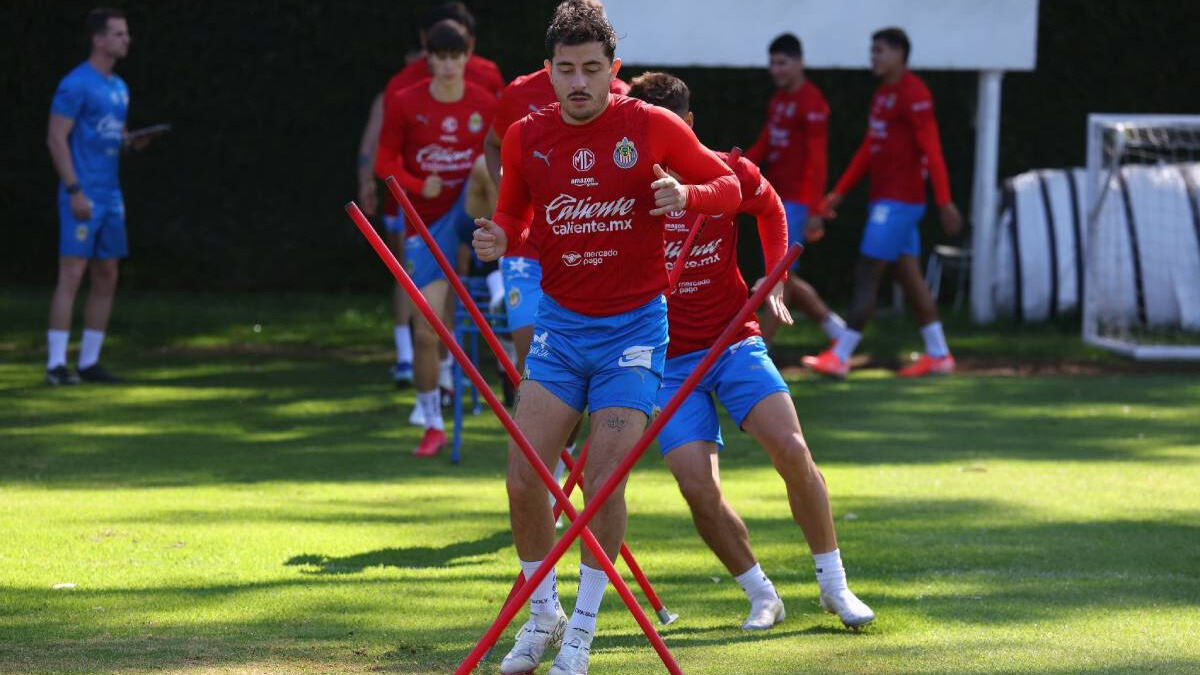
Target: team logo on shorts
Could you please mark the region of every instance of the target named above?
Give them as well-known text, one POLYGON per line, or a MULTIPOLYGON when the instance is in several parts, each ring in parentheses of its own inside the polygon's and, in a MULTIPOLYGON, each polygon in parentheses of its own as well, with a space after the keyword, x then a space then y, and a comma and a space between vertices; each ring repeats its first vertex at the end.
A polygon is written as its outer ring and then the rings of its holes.
POLYGON ((76 226, 75 233, 75 237, 78 242, 86 242, 88 238, 89 232, 87 225, 80 225, 76 226))
POLYGON ((562 259, 565 265, 569 267, 574 267, 578 265, 582 262, 583 257, 581 254, 572 251, 563 254, 562 259))
POLYGON ((448 134, 452 134, 456 132, 458 128, 458 122, 454 117, 448 116, 443 119, 441 126, 444 133, 448 134))
POLYGON ((479 133, 483 127, 483 119, 481 114, 476 111, 471 114, 468 121, 468 125, 469 131, 473 134, 479 133))
POLYGON ((513 288, 508 291, 508 303, 510 308, 517 308, 521 303, 522 297, 519 289, 513 288))
MULTIPOLYGON (((547 358, 550 354, 550 349, 548 343, 548 331, 544 331, 539 334, 535 333, 532 339, 529 352, 530 355, 539 358, 547 358)), ((525 367, 528 368, 528 360, 525 367)))
POLYGON ((617 364, 621 367, 639 367, 650 369, 652 365, 652 354, 655 347, 649 346, 633 346, 625 349, 617 364))
POLYGON ((574 153, 572 161, 573 167, 579 172, 584 172, 589 171, 593 168, 595 160, 595 155, 590 149, 584 148, 580 148, 574 153))
POLYGON ((638 157, 636 148, 633 142, 625 137, 616 144, 613 155, 613 161, 619 168, 628 169, 632 167, 636 164, 638 157))

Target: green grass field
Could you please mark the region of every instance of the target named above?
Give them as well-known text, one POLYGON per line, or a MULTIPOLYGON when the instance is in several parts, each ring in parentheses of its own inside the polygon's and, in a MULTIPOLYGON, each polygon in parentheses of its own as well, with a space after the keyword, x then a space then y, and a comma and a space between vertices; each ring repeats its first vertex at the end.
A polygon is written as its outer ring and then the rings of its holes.
MULTIPOLYGON (((448 673, 496 615, 516 569, 504 496, 502 429, 488 414, 468 420, 463 464, 408 456, 420 433, 405 423, 414 398, 386 381, 390 335, 385 297, 121 295, 103 361, 130 381, 122 386, 49 388, 40 383, 47 292, 0 290, 0 641, 0 673, 448 673)), ((956 318, 947 332, 959 358, 984 365, 1083 363, 1096 374, 1013 377, 969 374, 931 381, 903 382, 882 368, 866 368, 840 384, 798 375, 790 383, 808 438, 827 478, 852 587, 879 613, 875 626, 854 634, 818 610, 811 561, 788 514, 785 492, 763 452, 728 425, 723 474, 729 498, 747 521, 759 558, 784 595, 789 619, 771 632, 748 635, 737 629, 747 607, 743 595, 694 533, 683 501, 655 452, 650 452, 631 477, 629 543, 679 622, 661 631, 687 674, 902 673, 1198 673, 1200 664, 1200 380, 1195 369, 1140 371, 1081 347, 1072 328, 977 329, 956 318)), ((590 671, 595 674, 664 672, 617 597, 607 594, 590 671)), ((866 338, 874 362, 888 364, 920 344, 914 329, 902 320, 882 320, 866 338)), ((785 355, 822 346, 818 332, 805 325, 787 335, 785 355)), ((566 605, 574 599, 577 555, 559 566, 566 605)), ((498 672, 495 655, 478 672, 498 672)))

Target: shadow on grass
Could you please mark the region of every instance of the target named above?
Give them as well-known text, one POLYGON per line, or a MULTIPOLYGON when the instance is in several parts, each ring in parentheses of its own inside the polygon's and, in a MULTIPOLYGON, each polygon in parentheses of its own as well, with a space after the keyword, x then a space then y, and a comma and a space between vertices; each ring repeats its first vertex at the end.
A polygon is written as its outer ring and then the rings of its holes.
MULTIPOLYGON (((0 482, 31 481, 47 487, 171 486, 266 481, 405 481, 437 476, 499 476, 503 471, 507 437, 490 413, 467 419, 463 464, 449 469, 444 460, 426 461, 404 456, 419 438, 419 430, 405 423, 412 393, 397 394, 374 365, 335 360, 179 359, 160 370, 146 371, 142 384, 104 389, 40 389, 0 394, 0 439, 7 451, 0 458, 0 482)), ((792 386, 801 419, 819 464, 940 463, 994 458, 1036 461, 1125 461, 1194 464, 1200 456, 1176 451, 1198 443, 1200 423, 1187 415, 1200 387, 1192 379, 1161 376, 1123 376, 1108 378, 962 378, 914 383, 888 379, 865 379, 851 384, 799 383, 792 386)), ((769 459, 742 433, 730 429, 723 465, 769 465, 769 459)))
POLYGON ((512 544, 511 532, 501 531, 480 539, 455 543, 441 547, 422 547, 390 548, 342 557, 333 557, 317 554, 301 554, 288 559, 283 565, 314 569, 302 569, 303 573, 323 575, 341 575, 358 573, 370 567, 424 568, 450 567, 471 564, 478 564, 465 559, 495 553, 512 544))

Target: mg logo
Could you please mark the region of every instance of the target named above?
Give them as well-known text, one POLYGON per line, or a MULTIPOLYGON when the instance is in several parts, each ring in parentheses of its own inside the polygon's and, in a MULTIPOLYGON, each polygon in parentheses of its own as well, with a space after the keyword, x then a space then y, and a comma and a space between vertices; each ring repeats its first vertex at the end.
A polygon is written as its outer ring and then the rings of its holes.
POLYGON ((580 172, 590 171, 593 167, 595 162, 595 154, 590 150, 585 148, 581 148, 574 153, 572 162, 575 169, 580 172))

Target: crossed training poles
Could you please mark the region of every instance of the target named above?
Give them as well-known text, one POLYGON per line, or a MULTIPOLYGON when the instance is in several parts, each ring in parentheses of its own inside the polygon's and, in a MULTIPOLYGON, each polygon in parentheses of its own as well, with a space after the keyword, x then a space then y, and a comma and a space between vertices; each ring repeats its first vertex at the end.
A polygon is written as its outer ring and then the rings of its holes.
MULTIPOLYGON (((481 393, 517 446, 572 522, 535 573, 505 605, 499 616, 457 669, 455 675, 468 675, 496 642, 530 596, 578 537, 590 549, 670 673, 682 675, 679 666, 587 525, 640 458, 661 429, 707 372, 723 350, 723 346, 751 313, 758 307, 802 250, 797 244, 792 246, 730 323, 691 374, 581 513, 576 510, 501 403, 391 252, 356 205, 352 202, 346 205, 346 211, 423 315, 463 368, 464 372, 481 393)), ((406 196, 392 178, 389 183, 409 219, 424 236, 427 232, 406 196)), ((465 305, 484 331, 492 349, 503 355, 498 343, 472 301, 465 305)), ((511 379, 517 374, 510 361, 500 358, 511 379)), ((452 269, 446 272, 453 286, 458 280, 452 269)), ((436 254, 441 251, 434 245, 429 248, 436 254)), ((438 262, 448 264, 441 255, 438 262)))
MULTIPOLYGON (((460 300, 476 324, 515 389, 520 387, 520 375, 496 336, 489 322, 485 319, 431 233, 420 217, 408 196, 393 176, 389 176, 386 182, 388 189, 404 211, 407 222, 411 223, 430 251, 460 300)), ((663 625, 669 625, 679 617, 668 611, 626 544, 622 542, 619 552, 658 616, 663 625)), ((577 463, 573 461, 569 453, 565 449, 560 452, 560 458, 570 473, 563 490, 568 497, 581 481, 588 447, 585 443, 577 463)), ((519 573, 505 602, 511 599, 524 580, 524 574, 519 573)), ((562 505, 556 500, 552 517, 556 521, 563 512, 562 505)))

